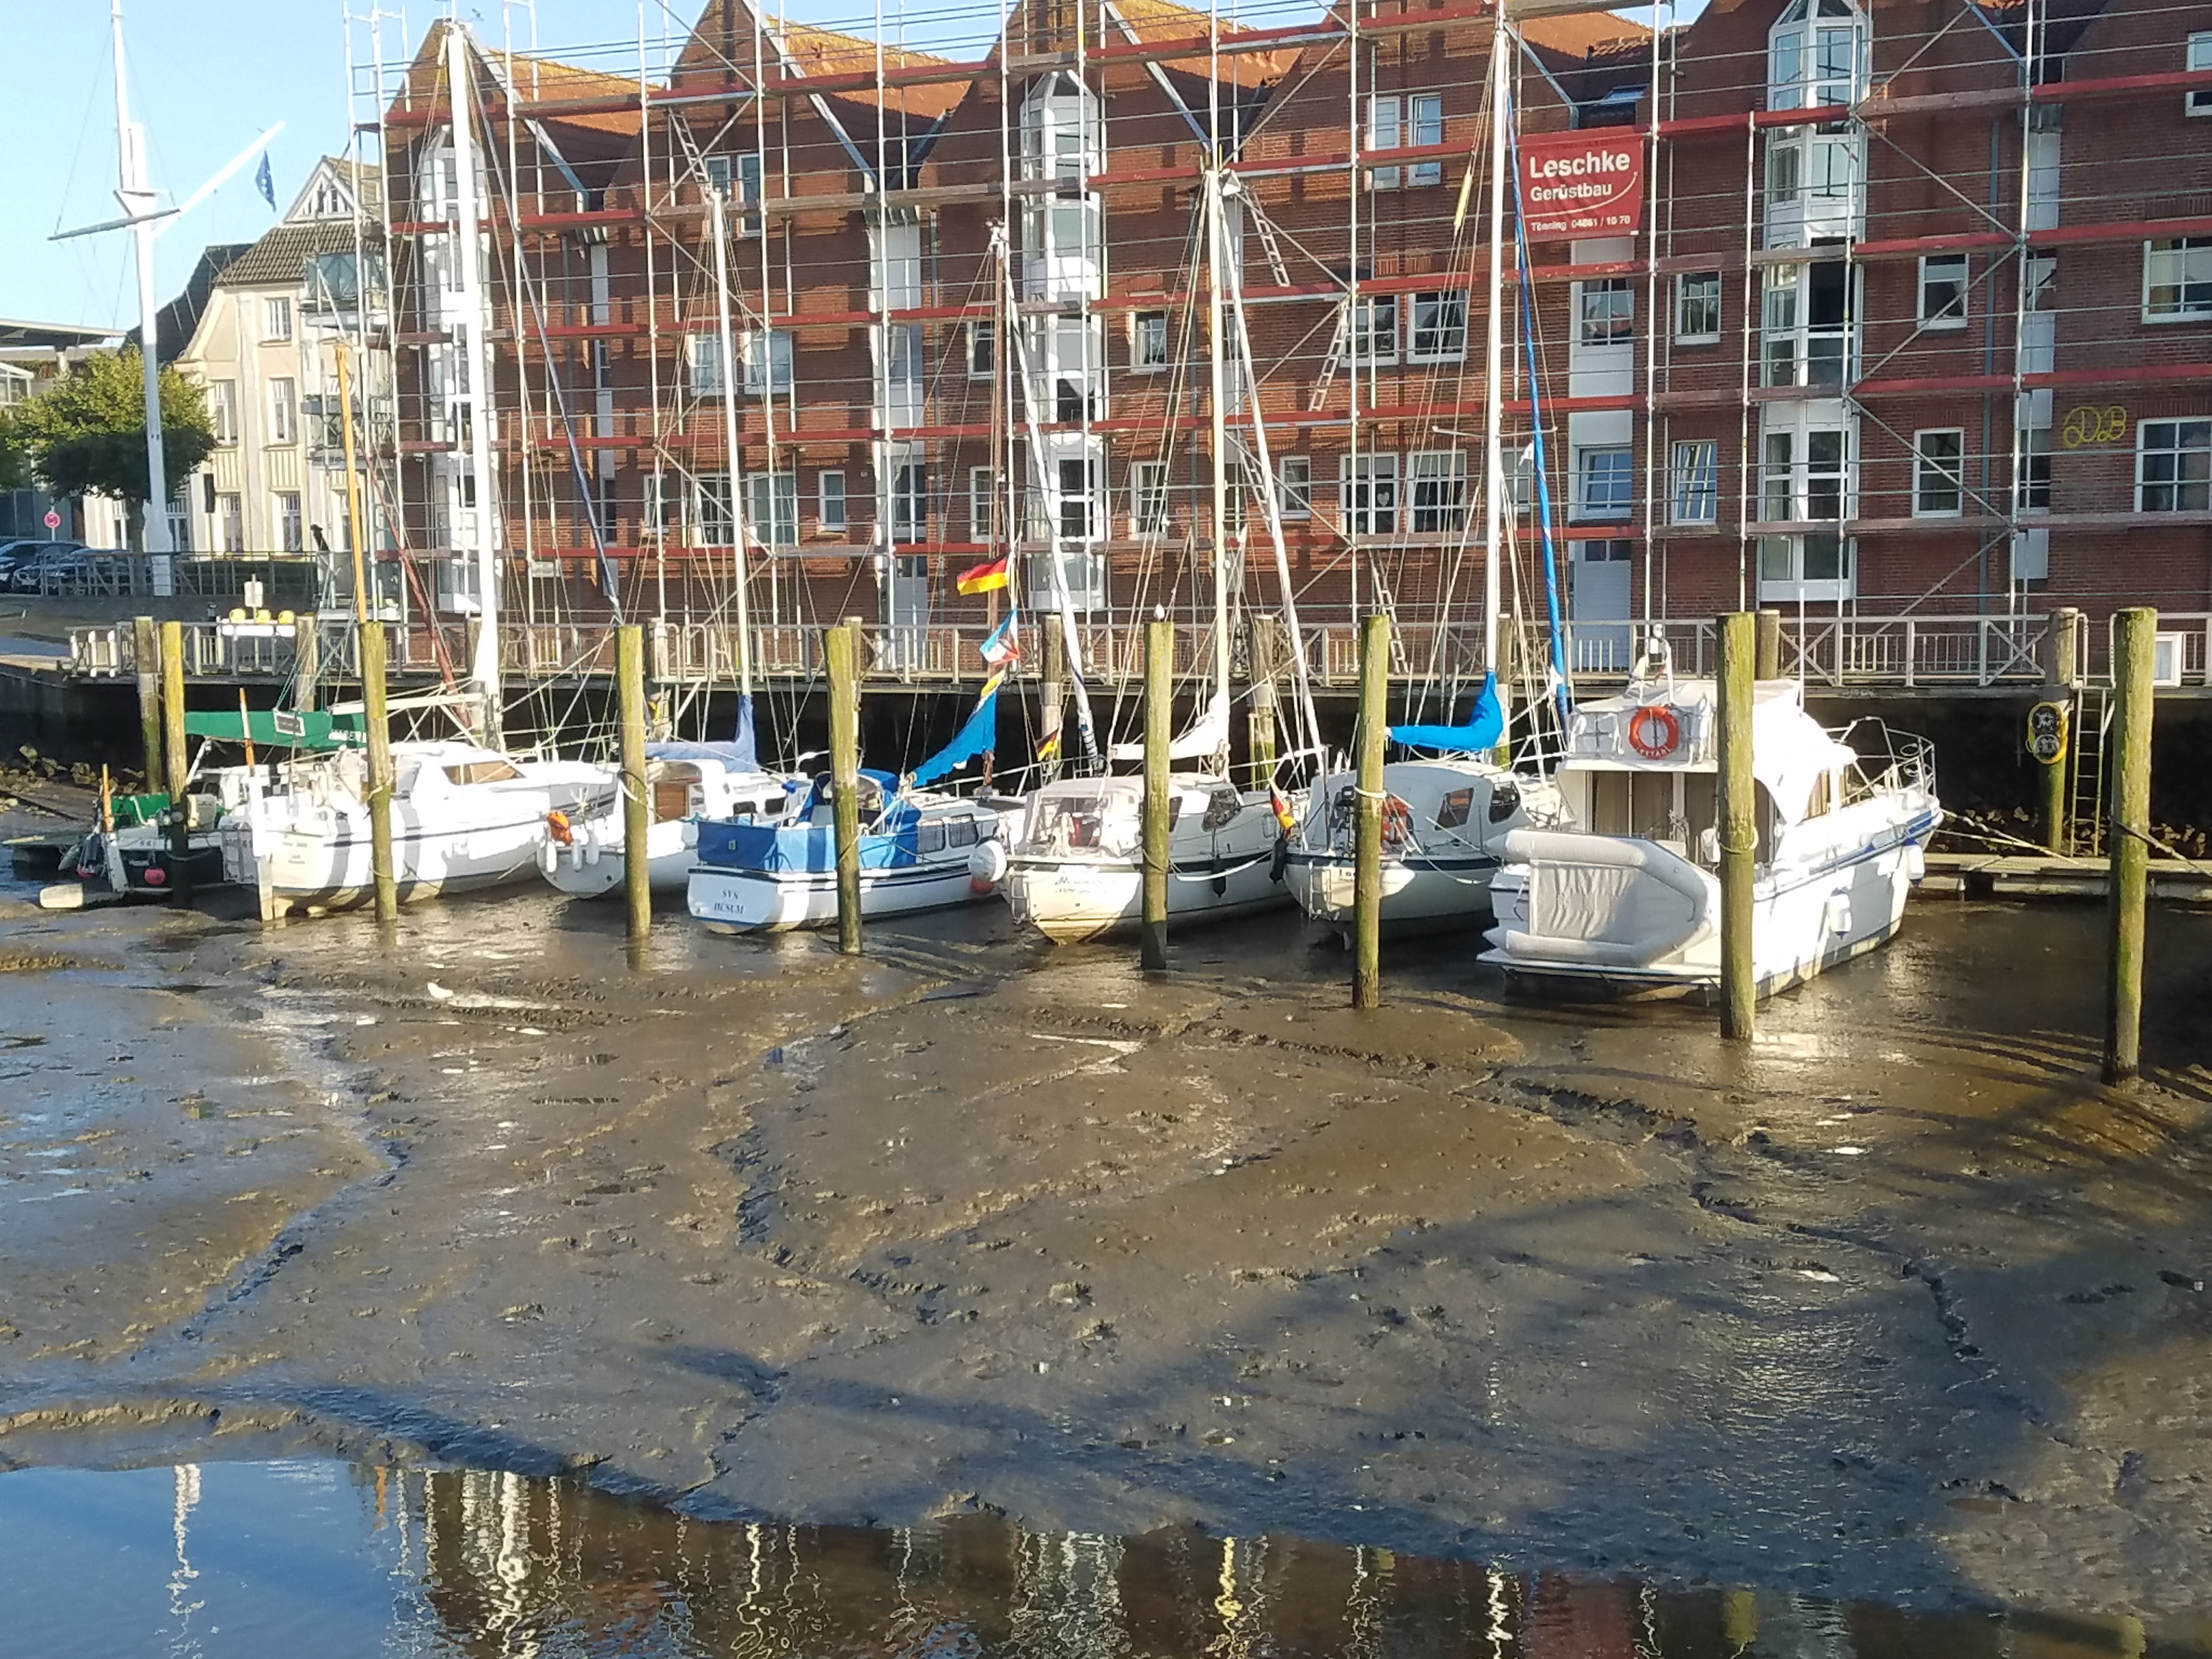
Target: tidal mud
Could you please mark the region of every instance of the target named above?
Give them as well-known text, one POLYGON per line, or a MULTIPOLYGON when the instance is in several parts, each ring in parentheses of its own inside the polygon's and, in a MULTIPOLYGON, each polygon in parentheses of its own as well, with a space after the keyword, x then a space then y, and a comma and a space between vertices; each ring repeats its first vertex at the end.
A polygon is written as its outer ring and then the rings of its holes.
POLYGON ((2123 1092, 2094 1085, 2100 910, 1918 905, 1894 946, 1770 1005, 1754 1047, 1731 1052, 1698 1007, 1544 1010, 1511 1001, 1466 946, 1431 939, 1385 954, 1387 1009, 1356 1018, 1345 1006, 1345 958, 1284 916, 1179 936, 1170 974, 1145 977, 1123 948, 1055 950, 1023 938, 997 906, 875 930, 857 962, 817 939, 732 940, 664 915, 641 960, 626 952, 617 911, 527 891, 408 911, 389 938, 359 915, 263 927, 145 908, 49 917, 8 898, 0 927, 0 1459, 122 1464, 302 1452, 561 1474, 704 1516, 897 1526, 974 1511, 1038 1530, 1130 1536, 1171 1526, 1914 1605, 2013 1604, 2158 1617, 2212 1604, 2212 1225, 2205 1015, 2212 920, 2156 915, 2149 1079, 2123 1092))

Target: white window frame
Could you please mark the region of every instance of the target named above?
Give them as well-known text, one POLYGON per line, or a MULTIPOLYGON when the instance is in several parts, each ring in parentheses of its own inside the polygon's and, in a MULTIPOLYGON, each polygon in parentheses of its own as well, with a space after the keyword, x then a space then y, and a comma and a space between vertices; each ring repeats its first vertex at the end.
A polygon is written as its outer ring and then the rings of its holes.
POLYGON ((987 465, 969 468, 969 538, 972 542, 988 544, 995 539, 999 516, 1000 482, 998 469, 987 465))
POLYGON ((1682 345, 1717 343, 1720 338, 1722 313, 1720 271, 1715 270, 1679 274, 1675 279, 1674 307, 1675 343, 1682 345), (1710 302, 1711 327, 1686 327, 1686 322, 1691 305, 1703 307, 1710 302), (1692 295, 1691 283, 1710 284, 1711 295, 1692 295))
POLYGON ((1284 455, 1278 459, 1278 502, 1280 517, 1285 520, 1310 520, 1312 514, 1312 483, 1310 458, 1304 455, 1284 455))
POLYGON ((294 338, 294 311, 292 300, 288 296, 264 296, 264 301, 262 340, 265 343, 289 343, 294 338))
POLYGON ((1369 453, 1355 458, 1347 453, 1340 459, 1340 514, 1346 536, 1389 535, 1396 533, 1399 507, 1400 457, 1394 453, 1369 453))
POLYGON ((726 471, 695 473, 691 495, 691 520, 696 546, 726 547, 735 544, 736 525, 731 487, 731 476, 726 471))
POLYGON ((720 336, 714 333, 695 333, 685 336, 686 384, 690 394, 700 397, 719 397, 724 390, 720 336))
POLYGON ((239 442, 237 381, 229 380, 218 380, 209 382, 209 404, 215 444, 222 447, 232 447, 239 442))
POLYGON ((1165 371, 1169 364, 1170 347, 1169 313, 1164 309, 1149 309, 1131 313, 1129 320, 1127 361, 1130 372, 1148 374, 1165 371))
POLYGON ((2212 319, 2212 236, 2145 240, 2144 245, 2142 319, 2145 324, 2187 323, 2212 319), (2153 292, 2161 287, 2172 289, 2174 297, 2169 307, 2154 308, 2153 292), (2166 274, 2170 261, 2170 274, 2163 283, 2154 280, 2156 276, 2166 274), (2199 290, 2193 299, 2191 289, 2199 290))
POLYGON ((1407 335, 1407 361, 1418 363, 1456 363, 1465 360, 1469 309, 1469 293, 1463 289, 1414 292, 1411 296, 1407 335), (1430 311, 1430 321, 1425 325, 1423 320, 1425 307, 1430 311))
MULTIPOLYGON (((1442 94, 1370 94, 1365 148, 1370 154, 1441 144, 1444 140, 1442 94)), ((1382 166, 1369 169, 1370 189, 1376 191, 1433 185, 1443 182, 1443 161, 1432 158, 1400 166, 1382 166)))
POLYGON ((1962 428, 1919 428, 1913 433, 1911 514, 1915 519, 1957 519, 1964 513, 1966 444, 1962 428), (1948 466, 1943 457, 1930 453, 1931 447, 1948 440, 1953 451, 1948 466))
MULTIPOLYGON (((2185 51, 2185 70, 2189 72, 2212 72, 2212 31, 2193 33, 2186 38, 2185 51)), ((2189 117, 2212 118, 2212 87, 2188 88, 2185 93, 2184 112, 2189 117)))
POLYGON ((268 384, 268 398, 270 428, 266 441, 269 447, 288 447, 296 443, 298 436, 298 407, 295 380, 290 377, 275 377, 268 384))
POLYGON ((2139 422, 2136 447, 2136 510, 2140 513, 2212 511, 2212 416, 2194 417, 2168 417, 2139 422), (2153 456, 2170 457, 2168 477, 2154 480, 2150 476, 2153 456), (2166 438, 2155 450, 2150 443, 2154 434, 2166 438), (2165 491, 2166 498, 2154 503, 2151 491, 2165 491), (2192 476, 2189 460, 2197 458, 2192 476))
POLYGON ((298 490, 272 491, 273 516, 276 527, 277 550, 287 553, 299 553, 305 550, 305 527, 301 492, 298 490))
POLYGON ((2051 503, 2051 428, 2047 419, 2035 420, 2023 409, 2017 435, 2020 472, 2015 487, 2016 511, 2022 514, 2049 512, 2051 503))
POLYGON ((996 377, 996 327, 994 319, 969 320, 965 326, 963 344, 966 376, 969 380, 991 380, 996 377))
POLYGON ((1968 256, 1961 252, 1922 256, 1918 261, 1917 315, 1921 331, 1961 331, 1968 326, 1970 310, 1971 267, 1968 256), (1943 289, 1950 290, 1948 299, 1941 296, 1943 289))
POLYGON ((927 462, 918 458, 893 464, 890 500, 891 515, 890 538, 894 544, 915 544, 927 541, 929 525, 929 494, 927 462))
POLYGON ((1572 520, 1578 523, 1625 523, 1633 519, 1635 501, 1635 462, 1632 445, 1607 443, 1580 447, 1575 453, 1575 497, 1572 520), (1601 507, 1593 501, 1592 484, 1601 471, 1594 464, 1601 457, 1608 458, 1608 464, 1601 470, 1608 478, 1617 477, 1626 484, 1617 506, 1610 501, 1601 507))
POLYGON ((753 544, 765 548, 795 548, 799 538, 799 494, 797 472, 787 470, 773 472, 750 471, 744 476, 746 529, 753 544))
POLYGON ((787 394, 792 389, 793 380, 794 336, 791 330, 754 329, 746 331, 739 348, 744 374, 743 389, 746 396, 761 396, 764 393, 787 394))
POLYGON ((1362 295, 1347 302, 1352 307, 1346 344, 1348 358, 1361 367, 1389 367, 1398 363, 1399 296, 1395 294, 1362 295), (1376 349, 1387 339, 1387 349, 1376 349))
POLYGON ((1677 441, 1673 445, 1670 498, 1672 523, 1677 526, 1717 526, 1718 520, 1718 440, 1707 438, 1677 441))
POLYGON ((1576 343, 1584 349, 1601 349, 1629 345, 1635 337, 1635 290, 1630 279, 1623 276, 1585 280, 1574 284, 1577 307, 1576 343))
POLYGON ((216 532, 221 551, 227 553, 240 553, 245 550, 243 499, 240 491, 218 492, 216 500, 216 532))
POLYGON ((1411 533, 1418 535, 1451 535, 1465 531, 1468 512, 1468 458, 1463 449, 1413 451, 1408 457, 1407 523, 1411 533))
POLYGON ((1131 463, 1129 477, 1131 535, 1140 538, 1166 535, 1168 528, 1168 462, 1146 459, 1131 463))
POLYGON ((845 471, 838 469, 829 469, 817 473, 817 526, 824 532, 846 532, 849 526, 849 505, 845 471))

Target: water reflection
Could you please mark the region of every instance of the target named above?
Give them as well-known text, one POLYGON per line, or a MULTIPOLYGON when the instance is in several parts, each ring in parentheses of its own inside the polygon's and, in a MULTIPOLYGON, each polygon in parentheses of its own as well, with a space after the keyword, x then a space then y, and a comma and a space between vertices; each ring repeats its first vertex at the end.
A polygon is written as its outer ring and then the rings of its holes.
POLYGON ((364 1468, 296 1461, 100 1474, 36 1469, 0 1476, 0 1627, 21 1652, 255 1658, 276 1655, 748 1656, 1060 1659, 1978 1659, 2209 1654, 2208 1625, 2148 1632, 2133 1620, 2019 1613, 1914 1613, 1735 1589, 1668 1589, 1272 1538, 1218 1540, 1182 1530, 1128 1539, 1027 1534, 989 1518, 963 1516, 927 1528, 795 1528, 693 1520, 559 1482, 481 1471, 364 1468))

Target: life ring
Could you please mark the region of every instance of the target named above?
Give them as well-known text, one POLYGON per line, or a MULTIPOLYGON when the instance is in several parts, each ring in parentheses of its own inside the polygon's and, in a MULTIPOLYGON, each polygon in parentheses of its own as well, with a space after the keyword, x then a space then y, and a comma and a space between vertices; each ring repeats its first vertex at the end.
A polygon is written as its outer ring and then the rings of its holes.
POLYGON ((563 847, 574 844, 574 837, 569 818, 564 811, 555 810, 547 813, 546 821, 552 840, 563 847))
POLYGON ((1648 706, 1638 708, 1628 722, 1627 735, 1631 746, 1644 759, 1661 760, 1673 754, 1680 741, 1680 724, 1672 710, 1663 707, 1648 706))
POLYGON ((1402 847, 1410 837, 1412 828, 1411 812, 1407 803, 1395 795, 1387 795, 1383 803, 1382 815, 1382 842, 1389 847, 1402 847))

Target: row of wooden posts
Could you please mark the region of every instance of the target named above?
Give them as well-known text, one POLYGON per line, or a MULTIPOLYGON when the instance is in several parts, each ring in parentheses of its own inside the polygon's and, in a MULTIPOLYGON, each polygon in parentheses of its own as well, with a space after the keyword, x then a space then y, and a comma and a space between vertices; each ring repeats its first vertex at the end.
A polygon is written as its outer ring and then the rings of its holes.
MULTIPOLYGON (((2108 837, 2110 917, 2104 1072, 2114 1082, 2134 1076, 2139 1066, 2149 829, 2149 792, 2156 611, 2127 610, 2116 617, 2113 672, 2117 699, 2108 837)), ((1780 614, 1766 611, 1729 614, 1719 625, 1718 782, 1721 909, 1721 1028, 1724 1038, 1747 1042, 1754 1031, 1757 997, 1753 941, 1756 814, 1751 743, 1754 682, 1780 677, 1780 614)), ((1356 823, 1352 1006, 1370 1010, 1382 1002, 1379 959, 1390 618, 1376 613, 1363 623, 1356 747, 1356 823)), ((1146 639, 1140 964, 1149 971, 1166 969, 1170 819, 1170 761, 1174 623, 1152 621, 1146 639)), ((825 630, 840 951, 858 955, 862 940, 858 775, 859 690, 862 623, 850 617, 825 630)), ((630 623, 616 630, 628 932, 640 941, 650 927, 645 660, 642 628, 630 623)), ((168 787, 179 810, 186 770, 181 625, 136 619, 137 684, 149 789, 168 787)), ((398 905, 392 836, 392 770, 386 690, 386 643, 383 623, 363 620, 360 635, 376 915, 381 922, 396 919, 398 905)), ((183 811, 171 812, 173 849, 181 856, 187 827, 183 811)))

